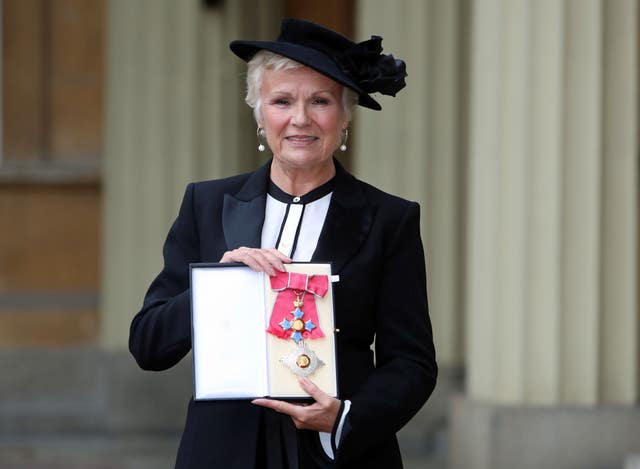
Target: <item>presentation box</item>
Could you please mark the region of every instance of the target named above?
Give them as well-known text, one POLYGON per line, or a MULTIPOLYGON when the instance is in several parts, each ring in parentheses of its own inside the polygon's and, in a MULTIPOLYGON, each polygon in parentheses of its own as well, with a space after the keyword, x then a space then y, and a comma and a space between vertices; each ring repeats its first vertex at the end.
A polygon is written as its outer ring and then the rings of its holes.
POLYGON ((297 400, 310 397, 299 387, 298 376, 306 376, 328 394, 337 398, 337 382, 334 309, 333 300, 331 267, 330 263, 298 263, 286 264, 287 273, 272 278, 265 274, 256 272, 243 264, 215 263, 190 264, 194 394, 196 400, 272 398, 297 400), (292 299, 303 299, 303 305, 297 308, 292 299))

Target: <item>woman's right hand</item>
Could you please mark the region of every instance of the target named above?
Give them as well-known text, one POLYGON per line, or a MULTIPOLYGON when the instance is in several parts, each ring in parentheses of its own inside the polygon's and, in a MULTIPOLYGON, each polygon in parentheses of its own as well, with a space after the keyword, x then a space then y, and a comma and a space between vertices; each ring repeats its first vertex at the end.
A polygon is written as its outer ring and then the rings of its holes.
POLYGON ((237 262, 244 263, 253 270, 259 272, 264 272, 270 276, 275 276, 275 270, 285 272, 284 263, 292 263, 292 260, 274 248, 267 249, 242 247, 239 248, 225 252, 219 262, 223 263, 228 262, 237 262))

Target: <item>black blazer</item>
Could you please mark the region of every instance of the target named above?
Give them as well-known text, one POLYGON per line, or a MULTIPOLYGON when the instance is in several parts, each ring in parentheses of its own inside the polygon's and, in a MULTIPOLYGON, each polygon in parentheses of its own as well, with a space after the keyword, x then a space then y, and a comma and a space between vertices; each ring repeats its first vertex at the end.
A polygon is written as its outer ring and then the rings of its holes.
MULTIPOLYGON (((326 219, 312 261, 332 261, 334 273, 341 277, 334 287, 337 335, 338 375, 340 398, 352 400, 349 418, 350 429, 339 446, 335 461, 335 467, 401 468, 402 464, 395 434, 421 407, 434 389, 437 373, 427 302, 424 256, 419 231, 419 204, 392 196, 358 180, 344 170, 336 160, 336 182, 326 219), (375 337, 375 362, 371 347, 375 337)), ((133 319, 130 330, 129 348, 141 368, 149 370, 164 370, 178 363, 191 349, 189 262, 218 262, 224 252, 241 246, 260 247, 270 165, 270 161, 253 173, 188 185, 178 216, 170 230, 163 249, 164 267, 147 292, 142 309, 133 319)), ((251 469, 255 466, 256 438, 261 409, 245 401, 191 401, 176 463, 177 468, 251 469)))

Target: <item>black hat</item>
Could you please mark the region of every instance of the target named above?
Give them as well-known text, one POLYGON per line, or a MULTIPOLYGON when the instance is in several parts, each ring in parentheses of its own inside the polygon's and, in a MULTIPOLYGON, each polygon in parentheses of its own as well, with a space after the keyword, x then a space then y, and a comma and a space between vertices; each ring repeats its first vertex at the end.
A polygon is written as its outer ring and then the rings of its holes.
POLYGON ((368 40, 357 44, 349 39, 331 30, 307 21, 296 19, 286 19, 282 21, 280 34, 276 41, 247 41, 237 40, 230 43, 230 49, 247 63, 259 50, 267 50, 296 61, 317 71, 351 89, 359 94, 359 105, 376 110, 381 110, 381 105, 368 94, 377 92, 393 96, 405 86, 406 69, 404 61, 395 59, 392 55, 382 54, 381 37, 373 36, 368 40))

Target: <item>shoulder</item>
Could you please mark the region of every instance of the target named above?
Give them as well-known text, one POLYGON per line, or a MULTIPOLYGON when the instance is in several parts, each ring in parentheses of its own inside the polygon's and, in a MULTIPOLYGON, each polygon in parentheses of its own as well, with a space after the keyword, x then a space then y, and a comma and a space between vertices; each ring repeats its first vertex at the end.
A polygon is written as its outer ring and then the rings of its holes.
POLYGON ((412 205, 416 205, 418 203, 384 191, 372 185, 362 181, 357 180, 366 194, 368 199, 380 204, 388 205, 388 206, 396 208, 407 207, 412 205))
POLYGON ((246 173, 224 178, 198 181, 189 183, 186 187, 181 204, 180 213, 183 217, 189 214, 197 218, 203 215, 214 216, 221 213, 224 202, 225 196, 229 194, 233 195, 238 193, 246 183, 252 173, 246 173))
POLYGON ((356 189, 362 194, 369 205, 373 206, 379 215, 383 215, 387 218, 402 218, 409 213, 419 214, 420 208, 418 203, 387 192, 368 183, 353 177, 352 182, 354 189, 356 189))
POLYGON ((403 211, 411 207, 418 208, 418 204, 396 195, 387 192, 359 179, 346 169, 336 159, 336 164, 338 184, 338 189, 341 198, 352 199, 354 205, 359 205, 363 204, 373 206, 385 210, 398 210, 403 211))
POLYGON ((187 190, 191 190, 195 201, 202 199, 210 203, 219 203, 223 200, 225 195, 229 195, 234 196, 242 200, 251 200, 266 193, 271 161, 270 160, 253 171, 238 175, 224 178, 193 183, 189 186, 187 190))

